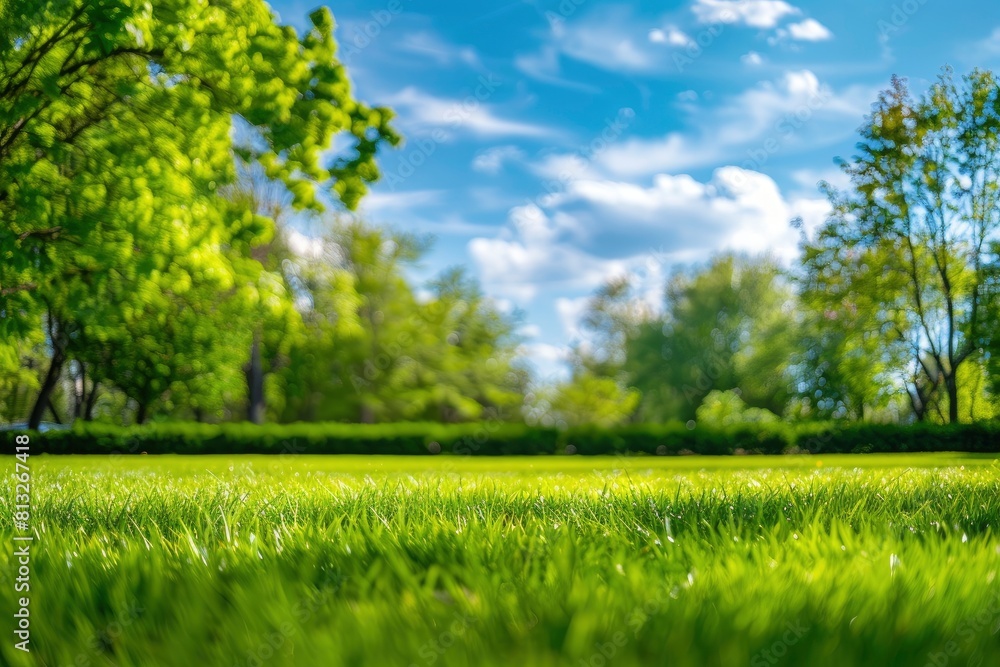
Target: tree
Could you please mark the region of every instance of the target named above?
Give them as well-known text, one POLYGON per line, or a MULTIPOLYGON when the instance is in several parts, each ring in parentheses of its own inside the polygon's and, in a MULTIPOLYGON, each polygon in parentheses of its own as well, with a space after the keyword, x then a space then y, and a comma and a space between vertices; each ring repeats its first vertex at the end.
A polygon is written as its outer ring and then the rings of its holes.
POLYGON ((366 423, 386 420, 404 413, 412 400, 403 396, 404 390, 415 383, 414 374, 420 372, 412 351, 424 345, 438 343, 426 326, 416 296, 408 283, 405 273, 422 256, 428 240, 411 235, 388 232, 357 221, 335 224, 327 244, 328 260, 333 268, 332 279, 313 292, 313 322, 320 324, 316 337, 327 345, 323 353, 329 361, 322 366, 331 370, 341 389, 321 398, 325 406, 318 411, 322 418, 344 419, 366 423), (347 319, 330 323, 329 315, 347 319))
POLYGON ((580 325, 581 329, 587 333, 587 340, 576 345, 573 350, 571 362, 576 369, 604 377, 619 377, 626 363, 628 343, 640 333, 642 326, 654 319, 652 308, 636 295, 628 277, 620 276, 611 279, 601 286, 589 300, 580 325))
POLYGON ((480 419, 486 414, 492 417, 507 420, 518 417, 528 379, 528 373, 516 363, 517 348, 520 341, 516 333, 518 318, 501 313, 492 300, 485 296, 477 282, 467 276, 464 270, 456 268, 447 270, 430 284, 431 298, 422 307, 426 314, 427 331, 432 333, 434 340, 413 352, 417 364, 421 396, 414 396, 414 404, 422 407, 419 417, 437 421, 452 422, 480 419))
POLYGON ((399 141, 388 125, 391 113, 360 104, 352 98, 346 71, 337 61, 332 18, 325 8, 311 14, 312 28, 300 38, 292 28, 280 26, 263 0, 163 0, 154 4, 127 0, 13 0, 4 4, 0 36, 0 329, 5 335, 22 336, 46 318, 53 355, 29 421, 36 425, 66 361, 70 337, 91 328, 115 327, 108 317, 145 307, 144 294, 179 256, 191 257, 194 277, 228 271, 225 255, 231 247, 251 248, 269 237, 268 222, 259 216, 236 214, 220 201, 219 190, 236 179, 235 154, 245 163, 260 165, 267 177, 288 187, 295 207, 323 208, 321 191, 352 208, 378 174, 374 159, 380 145, 399 141), (353 148, 332 161, 324 155, 334 136, 342 132, 353 138, 353 148), (94 293, 128 295, 117 311, 99 305, 94 293))
POLYGON ((311 304, 302 312, 307 335, 292 353, 290 365, 281 372, 286 399, 283 420, 334 420, 366 423, 395 420, 469 421, 485 417, 506 418, 522 401, 525 372, 514 364, 516 320, 503 314, 483 295, 477 283, 458 270, 449 270, 431 283, 425 293, 419 295, 407 276, 426 250, 428 240, 368 226, 361 221, 341 221, 334 225, 318 261, 303 261, 299 274, 311 304))
POLYGON ((529 421, 534 422, 538 421, 547 426, 568 426, 591 425, 603 427, 613 427, 627 422, 634 414, 641 399, 641 394, 633 388, 627 388, 613 378, 597 376, 587 371, 577 373, 568 381, 548 390, 541 390, 529 408, 529 421))
POLYGON ((246 417, 251 423, 262 424, 267 414, 266 385, 268 376, 274 373, 302 334, 302 323, 300 315, 294 304, 295 293, 294 256, 288 245, 288 236, 292 232, 289 221, 294 211, 292 197, 284 183, 267 177, 259 164, 239 164, 237 182, 226 190, 225 195, 237 210, 247 210, 270 221, 273 228, 269 239, 248 249, 249 255, 261 269, 252 280, 256 287, 255 297, 247 306, 250 317, 247 327, 250 331, 249 356, 243 369, 246 381, 246 417))
POLYGON ((887 268, 901 277, 896 288, 873 284, 867 298, 904 305, 883 309, 882 323, 911 348, 911 368, 907 383, 914 411, 921 420, 939 388, 946 394, 948 422, 957 422, 961 413, 959 379, 962 365, 975 361, 992 336, 993 324, 987 319, 988 287, 996 272, 995 244, 1000 230, 1000 96, 996 79, 991 72, 976 70, 957 83, 948 68, 921 99, 912 99, 904 80, 894 76, 891 87, 881 94, 862 130, 857 156, 842 165, 852 184, 847 192, 829 191, 834 213, 826 226, 860 253, 877 252, 887 268))
MULTIPOLYGON (((863 249, 844 240, 838 226, 826 226, 818 231, 812 241, 803 236, 801 267, 797 280, 802 323, 794 371, 801 417, 869 419, 877 417, 892 406, 902 380, 901 370, 907 368, 912 349, 897 333, 906 327, 907 305, 901 295, 905 293, 902 274, 892 268, 897 249, 884 244, 863 249)), ((928 406, 927 400, 914 396, 914 413, 928 406)))
POLYGON ((639 412, 645 420, 695 419, 698 406, 712 390, 740 389, 742 398, 748 405, 782 414, 790 393, 790 373, 797 337, 794 294, 779 268, 771 259, 724 255, 712 260, 707 267, 692 273, 677 273, 667 286, 665 310, 662 317, 641 326, 627 344, 625 369, 629 384, 643 392, 643 402, 639 412))
POLYGON ((773 423, 779 421, 779 417, 766 409, 748 407, 736 390, 721 391, 714 390, 706 396, 696 412, 697 422, 716 426, 728 426, 736 424, 759 423, 773 423))

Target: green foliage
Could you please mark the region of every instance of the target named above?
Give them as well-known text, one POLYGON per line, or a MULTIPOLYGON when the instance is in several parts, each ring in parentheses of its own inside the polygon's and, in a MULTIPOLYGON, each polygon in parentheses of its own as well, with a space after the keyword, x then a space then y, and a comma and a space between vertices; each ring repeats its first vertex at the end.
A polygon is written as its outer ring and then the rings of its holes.
MULTIPOLYGON (((273 220, 243 202, 222 196, 238 177, 235 157, 287 191, 293 207, 321 210, 326 200, 353 207, 378 174, 374 160, 378 147, 399 141, 388 124, 392 113, 354 100, 345 68, 337 61, 332 17, 325 7, 310 15, 312 26, 302 35, 278 23, 272 10, 261 0, 167 0, 151 3, 134 0, 14 0, 6 5, 0 38, 0 329, 5 336, 26 338, 44 317, 51 333, 53 380, 69 357, 90 366, 93 379, 119 387, 144 409, 155 402, 167 406, 181 395, 193 410, 219 413, 221 398, 232 393, 249 342, 223 338, 226 324, 239 336, 251 335, 250 319, 287 321, 292 311, 288 294, 253 257, 253 250, 273 238, 273 220), (347 151, 333 158, 325 154, 338 134, 350 138, 347 151)), ((43 404, 53 382, 44 382, 38 400, 43 404)))
POLYGON ((678 273, 667 287, 665 312, 663 317, 643 325, 627 345, 627 360, 624 367, 630 384, 642 392, 643 400, 639 414, 645 420, 694 419, 698 407, 711 391, 739 389, 743 400, 751 406, 781 413, 789 396, 791 361, 796 347, 797 325, 794 314, 795 298, 779 268, 768 258, 720 256, 703 269, 690 274, 678 273))
MULTIPOLYGON (((592 455, 621 453, 667 455, 689 454, 726 455, 737 453, 777 454, 802 452, 821 453, 947 452, 1000 452, 1000 425, 983 423, 955 425, 922 423, 903 426, 892 424, 811 423, 793 424, 762 419, 724 424, 633 424, 610 428, 587 425, 565 429, 508 424, 496 419, 485 422, 462 424, 417 423, 367 424, 318 423, 281 425, 164 423, 125 427, 80 422, 71 430, 32 434, 33 453, 74 454, 145 453, 154 454, 387 454, 424 455, 442 453, 473 455, 574 453, 592 455)), ((0 453, 14 453, 15 431, 0 431, 0 453)))
MULTIPOLYGON (((884 345, 884 353, 866 351, 874 360, 872 375, 879 376, 884 361, 894 359, 900 346, 908 350, 908 367, 899 374, 907 386, 914 415, 923 420, 943 398, 948 421, 959 422, 962 413, 958 378, 961 365, 976 362, 995 328, 988 318, 997 272, 995 247, 1000 235, 1000 96, 993 73, 976 69, 957 82, 948 68, 921 98, 913 99, 904 81, 894 77, 891 88, 881 94, 862 130, 857 156, 842 166, 852 182, 848 192, 829 191, 835 213, 819 235, 842 243, 841 256, 854 260, 840 263, 847 277, 832 281, 849 287, 849 291, 835 290, 832 297, 848 304, 857 301, 861 320, 856 323, 848 347, 859 347, 860 326, 872 327, 879 337, 866 343, 868 348, 884 345)), ((854 370, 856 385, 863 386, 865 373, 854 370)), ((811 273, 823 273, 822 259, 811 273)), ((857 400, 871 402, 871 395, 857 400)))
MULTIPOLYGON (((98 424, 79 424, 71 431, 52 431, 32 436, 32 452, 64 453, 177 454, 342 454, 429 455, 443 452, 466 455, 537 454, 556 452, 557 436, 555 430, 491 422, 449 425, 417 422, 367 425, 328 423, 282 425, 166 423, 127 427, 98 424)), ((14 437, 9 430, 0 433, 0 452, 14 451, 14 437)))
POLYGON ((588 424, 604 428, 617 426, 626 422, 633 416, 642 396, 637 390, 623 387, 614 378, 602 377, 583 371, 566 382, 559 384, 549 391, 540 390, 536 406, 532 406, 532 421, 564 427, 588 424))
POLYGON ((886 242, 867 249, 845 240, 842 225, 829 224, 820 229, 813 239, 803 243, 802 268, 798 283, 803 322, 801 340, 796 359, 797 394, 802 402, 802 412, 813 418, 850 418, 861 420, 877 417, 898 401, 900 377, 910 363, 911 347, 897 332, 906 329, 905 276, 895 268, 899 249, 886 242))
POLYGON ((306 337, 294 351, 281 379, 286 397, 282 420, 335 420, 367 423, 398 420, 469 421, 493 417, 515 419, 522 400, 525 372, 515 365, 516 319, 503 314, 460 269, 447 271, 429 285, 429 296, 421 299, 405 274, 422 258, 427 241, 403 234, 391 233, 356 221, 337 223, 325 243, 325 251, 319 261, 304 264, 301 276, 313 303, 305 313, 306 337))
POLYGON ((742 399, 738 392, 731 390, 723 392, 716 390, 709 393, 703 400, 696 412, 696 418, 698 423, 720 426, 726 426, 745 423, 773 423, 779 421, 778 416, 768 410, 749 407, 742 399))

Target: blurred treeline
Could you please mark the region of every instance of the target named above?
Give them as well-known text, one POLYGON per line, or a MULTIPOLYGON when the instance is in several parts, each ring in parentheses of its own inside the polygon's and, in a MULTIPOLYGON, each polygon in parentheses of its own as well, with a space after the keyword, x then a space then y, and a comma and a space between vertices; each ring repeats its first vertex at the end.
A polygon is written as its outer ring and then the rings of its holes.
POLYGON ((674 419, 729 423, 788 420, 928 421, 950 423, 994 420, 1000 417, 1000 86, 992 73, 978 70, 958 79, 947 68, 927 93, 915 99, 900 78, 879 96, 861 130, 856 156, 840 163, 851 184, 843 191, 822 183, 833 212, 817 230, 801 230, 801 259, 797 265, 783 269, 769 257, 721 256, 694 271, 678 272, 667 284, 663 303, 641 300, 628 276, 608 282, 590 301, 584 322, 592 336, 576 348, 573 381, 558 388, 547 402, 570 423, 590 418, 654 422, 674 419))
POLYGON ((674 421, 750 422, 775 420, 964 421, 995 419, 1000 411, 1000 341, 995 333, 1000 307, 1000 100, 992 73, 976 71, 956 81, 950 71, 918 99, 898 80, 880 97, 862 128, 857 155, 842 163, 851 185, 842 192, 825 185, 833 213, 819 229, 803 229, 801 263, 783 268, 768 257, 718 256, 706 265, 677 271, 656 300, 640 296, 628 275, 611 280, 592 297, 566 382, 534 384, 518 358, 520 317, 501 309, 460 269, 448 269, 426 284, 412 279, 430 240, 367 225, 349 213, 378 178, 377 156, 400 140, 391 125, 392 112, 354 100, 346 70, 337 59, 330 11, 316 10, 306 33, 282 26, 262 0, 7 0, 0 13, 0 421, 98 420, 129 423, 155 421, 521 421, 548 426, 674 421))

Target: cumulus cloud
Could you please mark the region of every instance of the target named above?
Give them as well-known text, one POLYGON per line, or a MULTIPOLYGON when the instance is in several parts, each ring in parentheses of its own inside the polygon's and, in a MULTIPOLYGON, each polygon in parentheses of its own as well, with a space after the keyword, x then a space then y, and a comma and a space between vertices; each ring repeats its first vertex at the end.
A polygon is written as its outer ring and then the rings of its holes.
POLYGON ((781 0, 698 0, 691 9, 700 22, 707 23, 744 24, 748 26, 766 29, 775 27, 784 17, 800 14, 799 9, 781 0))
POLYGON ((692 38, 675 26, 670 25, 662 29, 654 29, 649 32, 649 40, 654 43, 665 44, 672 46, 679 47, 687 46, 693 43, 692 38))
POLYGON ((754 51, 751 51, 741 57, 741 62, 749 66, 758 66, 762 64, 763 60, 762 56, 758 53, 754 51))
POLYGON ((833 35, 831 31, 818 21, 810 18, 798 23, 793 23, 788 26, 788 30, 791 37, 796 40, 803 41, 822 41, 832 39, 833 35))
POLYGON ((498 174, 502 169, 505 163, 522 159, 524 155, 523 151, 516 146, 510 145, 491 147, 477 154, 473 161, 472 166, 474 170, 493 175, 498 174))
MULTIPOLYGON (((788 223, 800 216, 809 230, 824 220, 829 204, 819 196, 787 198, 769 176, 735 166, 718 168, 706 183, 686 175, 657 174, 650 186, 614 180, 587 180, 572 183, 566 192, 548 197, 544 208, 533 204, 512 210, 508 224, 496 238, 473 238, 468 247, 485 284, 497 292, 523 302, 531 300, 543 288, 573 289, 588 292, 615 275, 634 275, 650 277, 651 300, 658 300, 655 290, 662 286, 662 271, 649 272, 658 265, 705 260, 715 251, 768 252, 786 261, 797 255, 798 232, 788 223)), ((580 300, 565 300, 557 307, 564 324, 573 320, 580 300)))
POLYGON ((481 237, 472 239, 467 247, 470 255, 478 267, 483 283, 491 287, 491 292, 524 304, 532 300, 542 286, 589 290, 599 284, 608 271, 621 265, 613 260, 596 260, 580 247, 581 231, 573 218, 560 213, 550 216, 534 203, 511 209, 508 224, 496 238, 481 237))

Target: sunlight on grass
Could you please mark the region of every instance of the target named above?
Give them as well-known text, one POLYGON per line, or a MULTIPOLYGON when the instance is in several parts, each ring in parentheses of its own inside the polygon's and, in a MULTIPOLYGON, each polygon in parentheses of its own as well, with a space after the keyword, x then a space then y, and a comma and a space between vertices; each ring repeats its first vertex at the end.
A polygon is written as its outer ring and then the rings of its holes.
MULTIPOLYGON (((306 457, 40 457, 34 460, 33 643, 37 664, 3 646, 5 663, 15 665, 649 665, 924 665, 951 648, 962 663, 998 664, 1000 540, 996 536, 1000 479, 995 458, 938 454, 914 456, 738 458, 625 458, 537 457, 529 459, 306 457)), ((0 559, 8 577, 14 560, 7 552, 0 559)), ((12 533, 6 513, 1 532, 12 533)))

